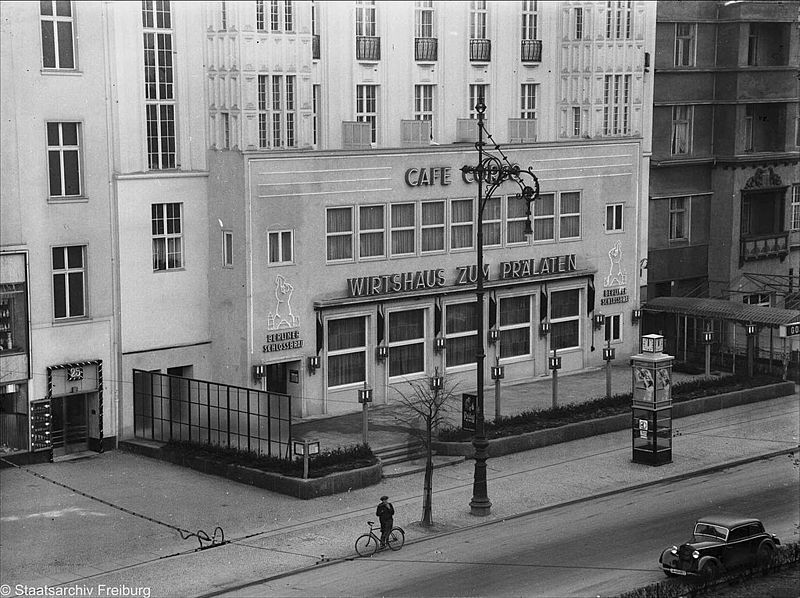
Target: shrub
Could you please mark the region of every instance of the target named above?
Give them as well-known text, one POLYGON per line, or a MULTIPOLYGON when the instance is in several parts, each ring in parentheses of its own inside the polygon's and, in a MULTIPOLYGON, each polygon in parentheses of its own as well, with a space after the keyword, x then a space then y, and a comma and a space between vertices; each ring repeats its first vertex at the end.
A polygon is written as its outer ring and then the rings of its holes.
MULTIPOLYGON (((573 403, 552 408, 526 411, 512 416, 504 416, 485 423, 486 438, 497 438, 561 426, 571 423, 626 413, 631 409, 632 393, 624 393, 607 397, 597 398, 581 403, 573 403)), ((673 402, 680 402, 702 397, 762 386, 778 382, 780 379, 768 376, 756 376, 752 378, 741 375, 732 375, 719 378, 700 378, 677 383, 673 386, 672 393, 673 402)), ((440 430, 438 437, 440 441, 464 441, 472 438, 472 433, 457 427, 447 427, 440 430)))
MULTIPOLYGON (((169 441, 162 450, 187 457, 196 457, 227 464, 242 466, 292 477, 303 477, 303 459, 293 460, 259 454, 255 452, 203 443, 183 441, 169 441)), ((360 444, 348 447, 344 447, 323 451, 309 458, 309 478, 321 477, 333 473, 371 466, 378 462, 369 445, 360 444)))

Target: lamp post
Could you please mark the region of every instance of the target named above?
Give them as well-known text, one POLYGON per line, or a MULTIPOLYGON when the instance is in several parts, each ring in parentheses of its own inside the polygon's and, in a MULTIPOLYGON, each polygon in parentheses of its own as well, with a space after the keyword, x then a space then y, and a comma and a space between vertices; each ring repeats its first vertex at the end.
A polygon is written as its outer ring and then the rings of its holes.
POLYGON ((488 496, 486 476, 486 463, 488 456, 488 441, 485 434, 484 417, 484 362, 485 358, 483 309, 484 303, 483 238, 483 212, 487 202, 499 186, 509 181, 518 185, 522 199, 526 200, 526 216, 525 235, 533 234, 530 223, 531 205, 539 196, 539 183, 531 168, 524 170, 517 164, 511 163, 495 142, 493 147, 502 157, 498 157, 484 150, 484 133, 491 140, 491 136, 485 128, 484 117, 486 106, 481 96, 475 106, 477 115, 478 139, 476 146, 478 153, 478 164, 474 166, 466 165, 461 168, 462 173, 471 175, 478 182, 477 231, 476 308, 477 312, 476 359, 477 396, 476 405, 476 422, 473 444, 475 452, 475 467, 473 487, 473 496, 470 502, 471 514, 484 517, 490 513, 491 503, 488 496), (526 184, 522 175, 528 175, 531 179, 531 185, 526 184))

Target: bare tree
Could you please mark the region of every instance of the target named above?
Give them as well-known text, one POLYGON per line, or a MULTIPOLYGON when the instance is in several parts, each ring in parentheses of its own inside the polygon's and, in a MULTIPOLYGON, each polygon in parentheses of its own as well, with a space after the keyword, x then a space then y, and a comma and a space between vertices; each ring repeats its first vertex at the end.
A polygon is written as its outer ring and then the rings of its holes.
POLYGON ((406 392, 396 389, 399 396, 398 402, 400 407, 397 418, 408 425, 420 438, 426 448, 426 464, 424 482, 423 511, 421 523, 425 527, 433 525, 432 516, 432 503, 433 451, 432 446, 433 432, 448 421, 448 412, 453 408, 455 388, 447 385, 444 377, 440 376, 438 368, 436 368, 434 377, 409 381, 410 389, 406 392))

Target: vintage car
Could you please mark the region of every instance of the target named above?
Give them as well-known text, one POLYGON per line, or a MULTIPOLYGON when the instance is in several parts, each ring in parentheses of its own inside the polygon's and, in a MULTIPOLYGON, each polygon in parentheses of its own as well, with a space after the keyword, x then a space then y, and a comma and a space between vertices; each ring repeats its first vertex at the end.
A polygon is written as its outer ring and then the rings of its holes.
POLYGON ((712 580, 725 570, 756 565, 769 561, 780 542, 776 536, 765 532, 762 523, 756 519, 713 516, 701 518, 696 522, 691 540, 679 546, 673 546, 663 551, 659 560, 667 576, 694 576, 712 580))

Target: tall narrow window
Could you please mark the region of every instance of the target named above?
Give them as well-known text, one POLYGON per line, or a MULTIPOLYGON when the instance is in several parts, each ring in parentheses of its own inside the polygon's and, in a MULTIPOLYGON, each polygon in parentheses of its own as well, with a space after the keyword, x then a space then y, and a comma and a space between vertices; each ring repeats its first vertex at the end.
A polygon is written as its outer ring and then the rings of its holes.
POLYGON ((430 38, 434 37, 433 19, 434 15, 433 0, 416 0, 415 5, 415 37, 420 38, 430 38))
POLYGON ((693 106, 681 105, 683 106, 673 106, 672 111, 672 128, 671 155, 687 155, 691 153, 692 122, 693 106))
POLYGON ((559 240, 573 239, 579 238, 581 234, 580 217, 580 211, 581 197, 579 192, 563 192, 560 196, 560 223, 559 240))
POLYGON ((257 98, 258 106, 258 136, 260 148, 269 148, 268 120, 269 114, 267 98, 269 75, 258 75, 258 82, 257 98))
POLYGON ((675 197, 669 199, 669 241, 688 241, 688 209, 686 197, 675 197))
POLYGON ((280 30, 280 4, 279 0, 271 0, 270 5, 270 30, 275 32, 280 30))
POLYGON ((265 0, 256 0, 256 29, 259 31, 265 31, 266 29, 265 4, 265 0))
POLYGON ((538 39, 538 2, 535 0, 522 0, 522 40, 534 40, 538 39))
POLYGON ((473 235, 474 237, 473 224, 474 219, 473 210, 473 199, 451 200, 451 249, 461 249, 473 247, 473 235))
POLYGON ((484 247, 501 246, 501 241, 502 217, 501 210, 502 205, 500 197, 492 197, 485 201, 483 216, 483 241, 484 247))
POLYGON ((792 191, 790 213, 790 230, 796 231, 800 229, 800 184, 792 184, 792 191))
POLYGON ((675 66, 695 66, 695 50, 696 24, 692 23, 676 23, 675 28, 675 56, 674 62, 675 66))
POLYGON ((528 218, 526 212, 527 206, 526 202, 521 195, 508 195, 506 205, 506 244, 527 243, 527 238, 525 234, 525 228, 528 218))
POLYGON ((148 169, 155 170, 176 168, 176 140, 174 78, 171 12, 170 3, 165 0, 143 0, 142 5, 142 19, 143 23, 145 102, 148 160, 148 169))
POLYGON ((576 106, 572 108, 572 135, 576 137, 581 136, 582 132, 582 127, 581 108, 576 106))
POLYGON ((488 94, 488 85, 484 84, 469 84, 469 118, 473 119, 477 119, 477 112, 475 109, 475 105, 480 101, 486 106, 488 94))
POLYGON ((485 0, 471 0, 470 5, 470 39, 487 39, 487 16, 488 15, 487 4, 485 0))
POLYGON ((359 207, 359 258, 385 257, 385 229, 384 206, 380 205, 373 205, 359 207))
POLYGON ((312 86, 312 131, 313 143, 316 148, 320 143, 320 102, 321 88, 318 84, 312 86))
POLYGON ((223 31, 227 30, 227 2, 223 0, 220 3, 220 7, 221 29, 223 31))
POLYGON ((416 120, 424 120, 433 121, 434 99, 434 86, 429 84, 415 85, 414 89, 415 93, 414 115, 416 120))
POLYGON ((327 261, 352 260, 353 256, 353 219, 352 215, 353 211, 352 207, 345 207, 341 208, 328 208, 326 214, 326 229, 327 261))
POLYGON ((604 135, 613 135, 628 134, 630 126, 629 113, 631 75, 606 75, 604 79, 604 104, 603 108, 604 130, 604 135))
POLYGON ((402 311, 393 311, 388 314, 389 373, 390 377, 424 373, 425 367, 425 311, 421 309, 402 311))
POLYGON ((533 240, 538 241, 555 240, 555 198, 554 194, 541 194, 538 200, 533 203, 533 240))
POLYGON ((356 36, 361 36, 372 37, 376 36, 376 8, 374 0, 356 0, 356 36))
POLYGON ((573 22, 574 24, 574 39, 579 40, 583 39, 584 22, 583 7, 575 7, 574 10, 573 22))
POLYGON ((284 19, 284 32, 290 32, 294 30, 294 11, 293 4, 292 0, 285 0, 284 5, 284 9, 283 13, 284 19))
POLYGON ((356 120, 359 122, 370 122, 371 138, 371 143, 377 143, 377 86, 373 85, 357 85, 356 92, 356 120))
POLYGON ((284 230, 280 231, 269 231, 268 236, 268 264, 280 264, 291 263, 293 260, 293 232, 290 230, 284 230))
POLYGON ((48 163, 49 175, 49 196, 54 197, 75 197, 81 195, 80 137, 79 139, 80 129, 79 123, 68 123, 48 122, 47 128, 48 163))
POLYGON ((283 77, 278 75, 272 75, 271 101, 272 115, 272 143, 273 147, 281 147, 283 138, 283 129, 282 125, 283 105, 282 99, 283 93, 283 77))
POLYGON ((153 270, 159 271, 183 268, 182 203, 167 203, 165 204, 153 204, 151 208, 152 234, 153 270))
POLYGON ((42 43, 42 66, 46 69, 75 69, 75 58, 73 26, 73 3, 68 1, 59 1, 41 0, 40 5, 41 35, 42 43))
POLYGON ((392 256, 401 256, 414 255, 415 251, 415 204, 411 203, 391 203, 391 252, 392 256))
POLYGON ((476 305, 474 301, 468 303, 450 304, 445 306, 445 326, 446 348, 445 352, 446 366, 451 367, 475 363, 476 359, 475 353, 477 329, 477 316, 476 305))
POLYGON ((748 43, 747 66, 758 66, 758 30, 756 24, 752 23, 749 26, 748 43))
POLYGON ((223 149, 230 149, 231 147, 230 113, 226 112, 223 112, 219 115, 221 116, 222 130, 222 145, 223 149))
POLYGON ((54 319, 61 319, 82 317, 86 315, 85 293, 86 283, 85 256, 85 246, 52 247, 53 311, 54 319))
POLYGON ((531 340, 531 319, 530 296, 501 298, 499 304, 500 358, 516 357, 530 354, 531 340))
POLYGON ((222 264, 224 268, 233 268, 233 232, 229 230, 222 230, 222 264))
POLYGON ((631 35, 631 4, 630 0, 608 0, 606 7, 606 38, 611 39, 630 39, 631 35))
POLYGON ((754 139, 753 130, 754 132, 753 124, 755 112, 753 104, 747 104, 745 107, 744 130, 744 150, 751 153, 754 149, 754 139))
POLYGON ((550 299, 551 349, 562 349, 580 346, 580 291, 576 290, 552 291, 550 299))
POLYGON ((520 104, 521 108, 521 119, 536 119, 537 97, 538 84, 526 84, 521 84, 521 100, 520 104))
POLYGON ((366 354, 367 336, 366 331, 367 317, 351 317, 328 321, 327 350, 327 363, 328 387, 335 387, 350 384, 363 383, 366 379, 366 354))
POLYGON ((445 201, 429 201, 421 204, 421 253, 442 252, 445 248, 445 201))

